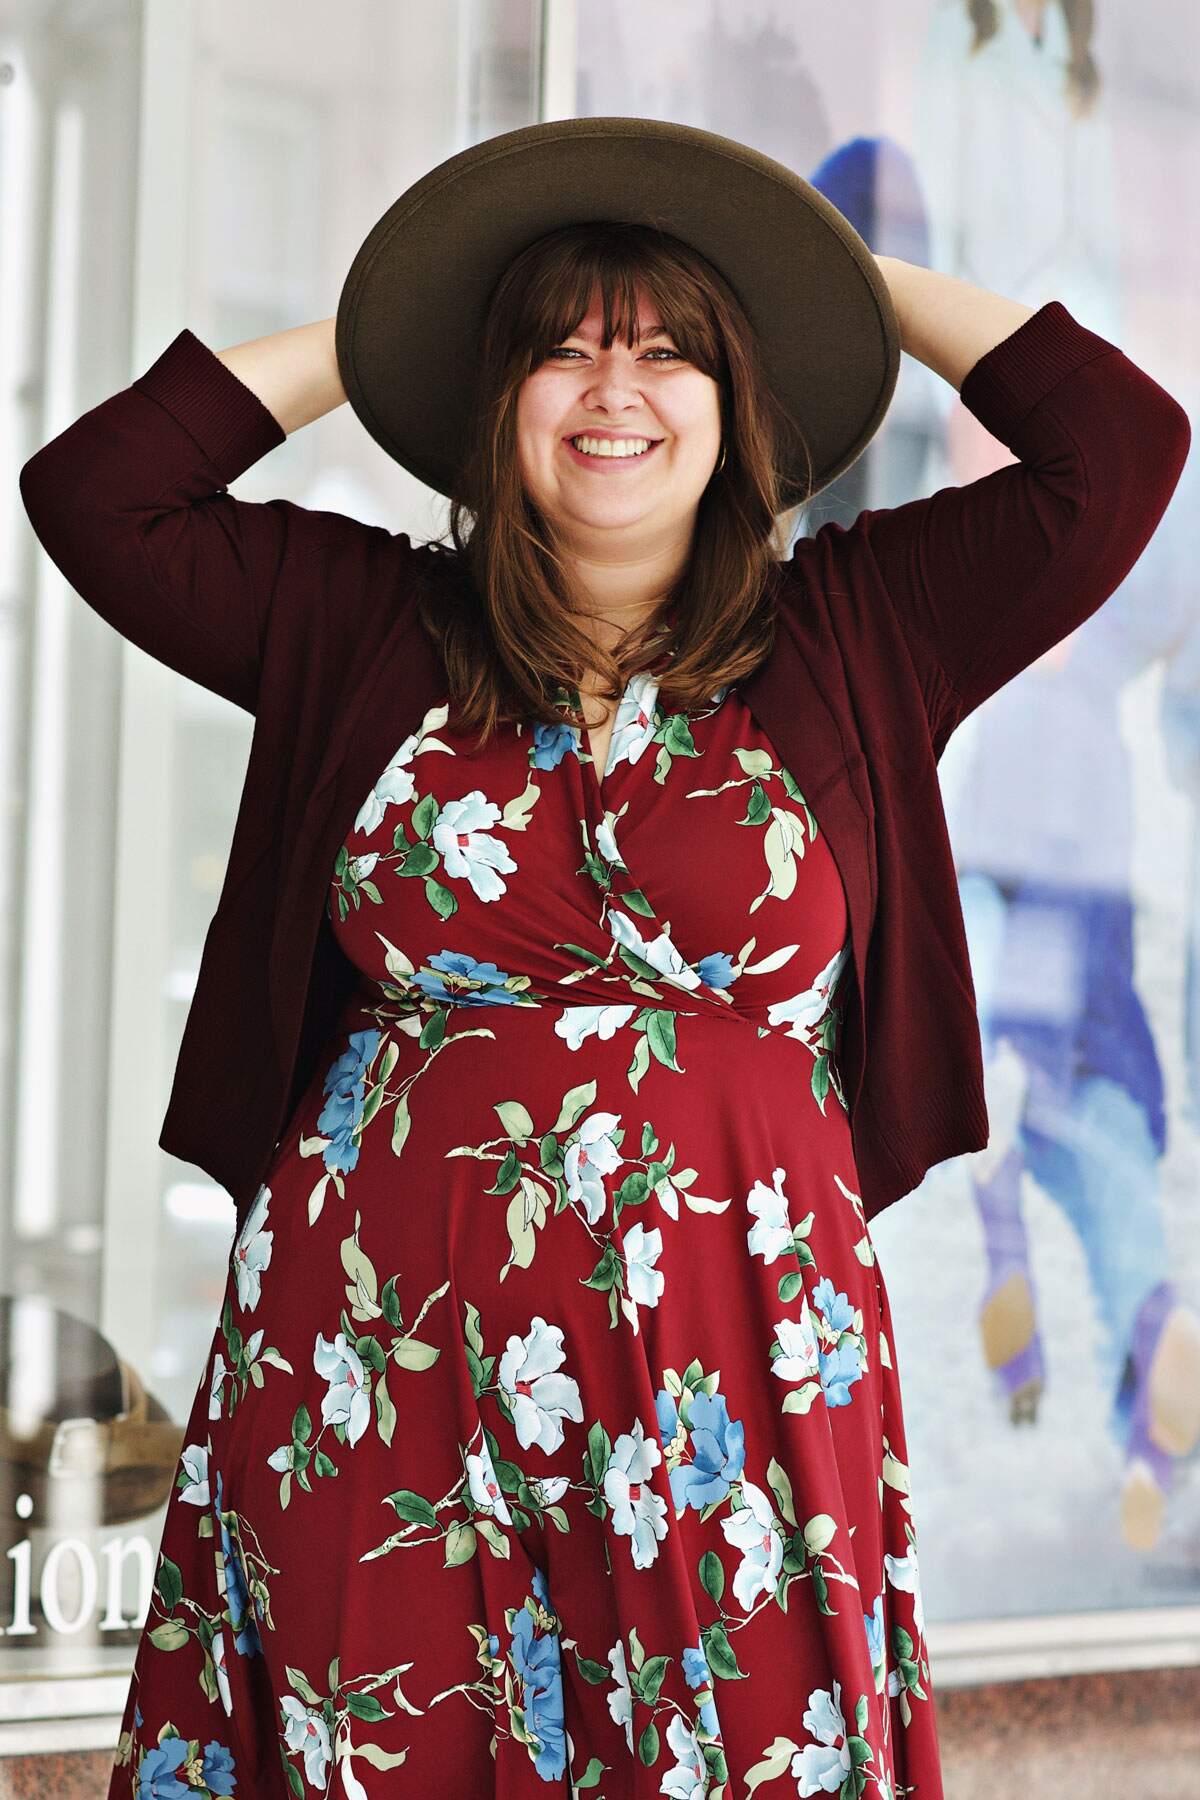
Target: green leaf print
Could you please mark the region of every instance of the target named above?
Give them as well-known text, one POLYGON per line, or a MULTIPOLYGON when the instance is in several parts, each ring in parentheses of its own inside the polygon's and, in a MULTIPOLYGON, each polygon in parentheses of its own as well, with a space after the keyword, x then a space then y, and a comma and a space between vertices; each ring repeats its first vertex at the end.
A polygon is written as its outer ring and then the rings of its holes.
POLYGON ((405 853, 402 862, 397 865, 395 871, 398 876, 415 877, 428 877, 431 871, 439 866, 439 856, 431 845, 419 841, 405 853))
POLYGON ((601 1486, 612 1456, 612 1446, 610 1437, 600 1421, 596 1421, 589 1429, 584 1462, 585 1474, 590 1482, 598 1488, 601 1486))
POLYGON ((445 1539, 446 1553, 444 1567, 457 1566, 469 1561, 476 1551, 476 1530, 474 1525, 463 1522, 456 1522, 450 1526, 445 1539))
POLYGON ((410 820, 413 832, 420 839, 428 839, 439 817, 440 809, 435 796, 427 793, 412 810, 410 820))
POLYGON ((706 1660, 713 1675, 725 1679, 746 1679, 746 1673, 740 1669, 724 1625, 719 1620, 702 1630, 701 1639, 706 1660))
POLYGON ((804 1528, 803 1534, 805 1543, 810 1552, 815 1555, 827 1548, 836 1534, 836 1523, 830 1514, 818 1513, 810 1518, 804 1528))
POLYGON ((643 1765, 649 1767, 655 1763, 659 1754, 660 1742, 658 1731, 652 1720, 642 1732, 638 1741, 638 1756, 643 1765))
POLYGON ((659 1654, 646 1659, 633 1684, 635 1695, 646 1703, 652 1705, 657 1700, 667 1668, 671 1660, 668 1656, 659 1654))
POLYGON ((725 1588, 725 1576, 723 1564, 719 1556, 715 1551, 707 1550, 702 1555, 699 1562, 699 1577, 705 1591, 716 1604, 720 1603, 725 1588))
POLYGON ((150 1640, 158 1650, 173 1651, 183 1647, 188 1641, 190 1634, 184 1622, 173 1618, 152 1629, 149 1633, 150 1640))
POLYGON ((160 1562, 156 1587, 168 1612, 174 1609, 183 1595, 183 1585, 181 1572, 177 1564, 160 1553, 160 1562))
POLYGON ((432 909, 444 920, 452 916, 458 909, 457 899, 449 889, 429 876, 425 883, 426 896, 432 909))
POLYGON ((739 823, 754 826, 764 825, 772 811, 771 800, 758 780, 752 783, 750 793, 747 800, 747 814, 739 823))
POLYGON ((684 1072, 676 1060, 676 1014, 667 1008, 646 1008, 644 1013, 646 1041, 651 1052, 658 1061, 675 1072, 684 1072))
POLYGON ((597 1082, 593 1079, 587 1082, 571 1088, 564 1094, 558 1116, 551 1130, 555 1134, 573 1129, 585 1111, 593 1105, 597 1092, 597 1082))
POLYGON ((798 1523, 794 1508, 791 1482, 786 1472, 776 1458, 772 1457, 768 1465, 767 1474, 768 1483, 778 1503, 781 1516, 789 1524, 794 1526, 798 1523))
POLYGON ((496 1103, 494 1107, 507 1135, 516 1142, 523 1144, 534 1135, 533 1121, 526 1107, 516 1099, 496 1103))

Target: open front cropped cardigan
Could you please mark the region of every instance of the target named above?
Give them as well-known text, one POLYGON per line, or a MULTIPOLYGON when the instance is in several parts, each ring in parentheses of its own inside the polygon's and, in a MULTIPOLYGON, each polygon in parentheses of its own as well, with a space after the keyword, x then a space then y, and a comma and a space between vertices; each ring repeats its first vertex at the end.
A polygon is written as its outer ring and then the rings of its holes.
MULTIPOLYGON (((1122 582, 1156 529, 1185 464, 1192 434, 1184 408, 1118 348, 1050 300, 975 363, 960 387, 963 404, 1018 459, 976 481, 859 516, 848 529, 832 521, 798 542, 783 568, 775 648, 739 689, 803 790, 825 833, 846 890, 853 954, 842 1025, 841 1067, 866 1217, 913 1189, 931 1165, 988 1143, 977 1004, 936 764, 954 728, 982 702, 1091 615, 1122 582)), ((223 886, 207 935, 158 1144, 208 1173, 232 1195, 240 1227, 355 973, 334 940, 324 906, 337 849, 379 770, 444 691, 434 646, 416 622, 413 600, 420 580, 445 580, 452 557, 386 529, 282 499, 248 503, 226 487, 286 437, 272 413, 187 327, 131 385, 88 410, 24 463, 19 490, 37 538, 79 596, 145 652, 254 715, 252 742, 223 886)))

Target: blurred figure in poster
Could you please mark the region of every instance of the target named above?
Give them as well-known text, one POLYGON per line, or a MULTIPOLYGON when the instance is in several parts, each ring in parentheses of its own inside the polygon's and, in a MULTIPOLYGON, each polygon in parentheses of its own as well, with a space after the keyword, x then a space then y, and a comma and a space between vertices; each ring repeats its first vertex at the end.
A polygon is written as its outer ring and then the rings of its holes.
MULTIPOLYGON (((1123 1453, 1120 1529, 1130 1547, 1149 1549, 1159 1538, 1176 1465, 1200 1440, 1200 1321, 1172 1281, 1158 1167, 1166 1147, 1163 1073, 1158 1049, 1133 979, 1133 773, 1117 710, 1124 686, 1153 660, 1169 659, 1171 771, 1192 798, 1200 785, 1200 633, 1181 555, 1174 583, 1160 579, 1187 505, 1176 496, 1175 517, 1106 608, 965 721, 958 744, 958 807, 948 804, 984 1046, 991 1143, 965 1161, 981 1225, 988 1272, 978 1318, 983 1348, 1015 1424, 1035 1419, 1046 1370, 1037 1309, 1070 1304, 1069 1296, 1036 1294, 1021 1189, 1027 1173, 1068 1217, 1082 1246, 1099 1316, 1111 1426, 1123 1453)), ((1122 342, 1112 153, 1090 41, 1091 7, 943 0, 932 21, 920 75, 915 162, 888 140, 858 139, 827 157, 809 178, 850 218, 875 253, 903 255, 1036 304, 1057 296, 1096 332, 1122 342)), ((883 466, 857 464, 858 491, 835 483, 810 531, 832 516, 848 525, 863 505, 889 506, 946 484, 973 481, 1011 459, 947 388, 907 358, 898 392, 893 451, 883 466)), ((1193 1021, 1200 1012, 1200 956, 1192 958, 1189 986, 1193 1021)), ((1196 1083, 1195 1026, 1188 1047, 1196 1083)))

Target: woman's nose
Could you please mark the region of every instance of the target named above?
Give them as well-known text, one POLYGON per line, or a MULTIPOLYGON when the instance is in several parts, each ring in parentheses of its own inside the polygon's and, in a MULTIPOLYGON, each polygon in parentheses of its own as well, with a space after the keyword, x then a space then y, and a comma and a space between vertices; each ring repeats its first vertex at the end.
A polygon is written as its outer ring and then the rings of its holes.
POLYGON ((611 406, 640 402, 642 396, 634 375, 614 369, 597 373, 588 387, 586 398, 591 401, 599 402, 611 406))

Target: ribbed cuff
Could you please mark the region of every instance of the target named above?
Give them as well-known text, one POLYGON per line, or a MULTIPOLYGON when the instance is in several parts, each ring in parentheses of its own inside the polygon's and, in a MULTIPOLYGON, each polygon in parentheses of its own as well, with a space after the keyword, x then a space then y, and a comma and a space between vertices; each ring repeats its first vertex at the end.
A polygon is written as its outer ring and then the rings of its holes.
POLYGON ((286 439, 286 432, 261 400, 186 326, 140 377, 136 377, 131 385, 163 406, 199 445, 225 483, 233 479, 286 439))
POLYGON ((1061 301, 1051 299, 975 362, 959 387, 963 403, 991 433, 1004 442, 1036 404, 1068 374, 1101 355, 1119 348, 1077 321, 1061 301))

